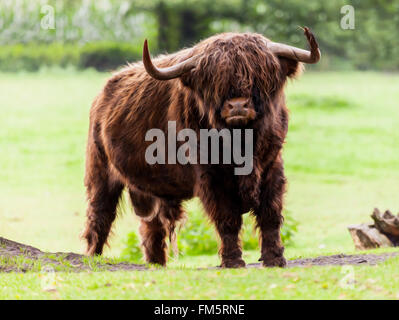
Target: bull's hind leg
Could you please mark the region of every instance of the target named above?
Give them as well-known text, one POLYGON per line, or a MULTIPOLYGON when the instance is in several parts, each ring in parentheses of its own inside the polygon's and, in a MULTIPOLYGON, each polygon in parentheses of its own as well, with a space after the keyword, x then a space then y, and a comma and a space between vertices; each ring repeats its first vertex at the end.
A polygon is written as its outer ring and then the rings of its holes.
POLYGON ((269 267, 283 267, 286 265, 286 261, 283 255, 284 249, 281 239, 280 230, 283 220, 282 212, 283 206, 283 197, 285 189, 286 180, 284 174, 282 159, 279 157, 268 172, 262 183, 259 207, 254 210, 254 215, 256 216, 257 226, 260 231, 261 253, 261 258, 258 260, 262 261, 263 265, 269 267))
POLYGON ((166 251, 167 247, 166 242, 167 229, 165 223, 161 219, 159 215, 160 205, 160 201, 153 197, 131 189, 130 188, 129 192, 134 211, 137 216, 140 217, 140 223, 139 232, 141 236, 141 242, 146 262, 156 264, 165 265, 167 258, 166 251))
POLYGON ((87 211, 87 219, 85 231, 83 233, 83 238, 85 238, 87 242, 87 254, 92 255, 96 254, 101 255, 111 229, 112 224, 116 216, 116 208, 123 189, 123 185, 118 183, 110 186, 106 183, 98 183, 94 184, 87 188, 89 205, 87 211))
POLYGON ((168 202, 156 199, 149 195, 145 195, 139 192, 130 191, 130 195, 135 213, 141 218, 139 231, 141 236, 143 249, 146 262, 165 266, 167 261, 168 255, 167 236, 169 235, 171 241, 174 234, 174 229, 177 221, 181 219, 184 215, 179 202, 168 202))
POLYGON ((116 208, 124 186, 118 181, 114 180, 110 177, 107 165, 102 157, 100 152, 91 144, 88 149, 87 155, 85 183, 87 190, 87 196, 88 202, 86 226, 82 236, 87 242, 87 254, 91 255, 102 254, 103 248, 106 242, 111 229, 112 224, 116 216, 116 208))
POLYGON ((148 263, 157 264, 165 266, 167 261, 167 245, 166 241, 167 233, 167 226, 157 214, 152 220, 148 221, 141 219, 140 224, 139 230, 142 240, 142 245, 146 262, 148 263))

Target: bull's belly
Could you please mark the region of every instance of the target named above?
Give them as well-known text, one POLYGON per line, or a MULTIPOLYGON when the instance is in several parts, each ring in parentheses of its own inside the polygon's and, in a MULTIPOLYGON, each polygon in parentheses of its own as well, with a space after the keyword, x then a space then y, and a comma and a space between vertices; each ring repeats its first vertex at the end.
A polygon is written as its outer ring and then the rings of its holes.
POLYGON ((172 165, 147 165, 139 170, 133 170, 124 174, 125 180, 130 188, 139 190, 140 191, 162 199, 171 200, 185 200, 193 197, 194 183, 195 185, 193 171, 190 166, 172 165))
POLYGON ((192 197, 195 182, 194 179, 194 171, 192 165, 170 164, 150 164, 145 157, 147 145, 140 142, 145 140, 141 133, 135 138, 123 139, 118 137, 106 136, 104 142, 108 161, 117 172, 121 180, 127 187, 138 190, 156 197, 170 199, 187 199, 192 197))

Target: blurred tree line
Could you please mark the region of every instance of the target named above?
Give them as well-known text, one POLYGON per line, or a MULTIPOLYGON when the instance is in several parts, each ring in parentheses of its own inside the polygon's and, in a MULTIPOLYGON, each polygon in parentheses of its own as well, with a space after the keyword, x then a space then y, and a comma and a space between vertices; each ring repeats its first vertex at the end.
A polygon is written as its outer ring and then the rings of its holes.
POLYGON ((0 69, 6 70, 21 69, 35 70, 42 64, 76 65, 82 68, 93 66, 99 69, 113 68, 128 61, 140 59, 143 40, 148 37, 152 52, 172 52, 194 43, 215 33, 229 31, 243 31, 259 32, 274 40, 301 47, 305 47, 305 41, 298 26, 309 26, 316 34, 323 53, 322 62, 316 67, 323 69, 372 69, 392 71, 399 71, 399 0, 334 0, 330 1, 296 0, 136 0, 1 0, 0 5, 0 69), (344 15, 340 9, 346 5, 352 5, 355 11, 355 29, 344 30, 341 26, 341 20, 344 15), (48 18, 49 14, 46 5, 54 9, 54 28, 44 29, 40 21, 48 18))

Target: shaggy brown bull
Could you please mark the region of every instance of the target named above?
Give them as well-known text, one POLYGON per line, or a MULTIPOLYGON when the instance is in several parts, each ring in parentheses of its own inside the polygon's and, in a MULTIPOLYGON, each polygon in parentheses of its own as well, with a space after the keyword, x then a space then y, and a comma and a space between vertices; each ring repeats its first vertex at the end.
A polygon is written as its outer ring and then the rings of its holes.
POLYGON ((306 27, 304 31, 310 46, 310 51, 300 49, 271 41, 259 34, 249 33, 227 33, 214 36, 203 41, 193 47, 174 54, 161 56, 152 63, 146 41, 143 52, 143 63, 133 64, 111 77, 93 103, 90 116, 90 125, 87 151, 85 183, 88 197, 87 224, 83 235, 88 245, 87 251, 90 255, 101 254, 116 215, 116 208, 124 187, 128 188, 135 213, 141 220, 140 230, 146 261, 165 265, 167 260, 167 235, 172 236, 177 221, 183 217, 182 202, 195 196, 199 197, 208 215, 215 225, 221 240, 220 253, 223 267, 245 267, 239 237, 242 221, 242 214, 251 210, 260 231, 261 257, 264 266, 286 266, 280 235, 282 221, 283 196, 286 180, 284 173, 281 152, 287 131, 288 115, 283 90, 288 77, 293 77, 300 72, 302 63, 316 63, 321 56, 314 35, 306 27), (197 132, 201 129, 245 127, 253 129, 253 171, 248 175, 234 175, 232 166, 221 164, 149 164, 145 159, 146 148, 152 143, 145 141, 146 132, 154 127, 167 131, 169 121, 176 121, 177 129, 190 128, 197 132))

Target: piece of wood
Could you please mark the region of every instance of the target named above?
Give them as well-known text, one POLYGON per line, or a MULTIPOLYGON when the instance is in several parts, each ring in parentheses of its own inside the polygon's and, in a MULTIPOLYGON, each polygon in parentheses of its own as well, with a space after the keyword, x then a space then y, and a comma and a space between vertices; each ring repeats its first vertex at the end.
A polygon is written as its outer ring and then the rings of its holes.
POLYGON ((374 225, 378 230, 386 235, 390 235, 395 237, 399 237, 399 216, 395 216, 388 210, 383 214, 376 208, 375 208, 372 215, 371 216, 374 221, 374 225))
POLYGON ((376 248, 381 247, 390 247, 395 246, 388 237, 381 233, 378 229, 374 227, 374 225, 361 224, 359 225, 353 225, 348 227, 350 233, 354 242, 356 249, 361 250, 376 248))

